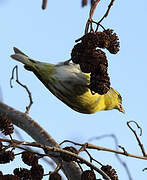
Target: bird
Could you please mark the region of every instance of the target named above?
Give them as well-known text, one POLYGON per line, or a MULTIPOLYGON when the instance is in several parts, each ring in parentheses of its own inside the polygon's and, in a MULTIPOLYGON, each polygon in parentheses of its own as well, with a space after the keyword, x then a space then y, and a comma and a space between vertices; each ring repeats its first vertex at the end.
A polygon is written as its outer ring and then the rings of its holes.
POLYGON ((83 73, 81 70, 79 65, 68 61, 57 63, 59 64, 52 64, 44 62, 37 61, 31 58, 18 49, 19 48, 14 47, 14 54, 11 55, 11 58, 24 64, 24 68, 29 71, 32 71, 37 77, 45 86, 48 90, 60 100, 72 109, 80 113, 87 114, 91 114, 104 110, 109 110, 116 109, 121 112, 124 113, 124 109, 122 105, 122 98, 120 94, 116 90, 111 87, 107 93, 102 95, 98 94, 99 93, 92 94, 89 88, 88 89, 88 85, 90 81, 90 74, 88 73, 83 73))

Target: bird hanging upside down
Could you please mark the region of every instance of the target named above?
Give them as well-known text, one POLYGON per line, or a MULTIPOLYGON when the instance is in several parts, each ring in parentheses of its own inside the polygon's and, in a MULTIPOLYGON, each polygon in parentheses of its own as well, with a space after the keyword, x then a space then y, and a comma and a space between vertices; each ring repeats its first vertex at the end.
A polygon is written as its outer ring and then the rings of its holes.
POLYGON ((103 110, 109 110, 116 109, 124 113, 124 110, 122 106, 122 99, 119 93, 111 87, 107 93, 103 95, 96 93, 93 95, 88 87, 89 81, 90 81, 90 77, 89 73, 83 73, 80 69, 79 65, 72 63, 65 63, 63 62, 56 65, 37 61, 28 57, 28 56, 23 53, 18 49, 14 47, 14 50, 15 54, 11 55, 12 58, 24 64, 25 69, 26 69, 33 72, 38 78, 46 87, 47 89, 59 99, 75 111, 86 114, 90 114, 103 110))

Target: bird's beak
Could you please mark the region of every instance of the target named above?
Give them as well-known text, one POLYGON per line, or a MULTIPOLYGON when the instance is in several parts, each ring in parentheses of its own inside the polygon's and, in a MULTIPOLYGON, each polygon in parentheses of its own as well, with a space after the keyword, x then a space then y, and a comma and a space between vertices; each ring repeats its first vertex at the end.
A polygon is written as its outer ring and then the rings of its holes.
POLYGON ((125 114, 125 111, 121 103, 118 104, 116 109, 117 109, 121 112, 125 114))

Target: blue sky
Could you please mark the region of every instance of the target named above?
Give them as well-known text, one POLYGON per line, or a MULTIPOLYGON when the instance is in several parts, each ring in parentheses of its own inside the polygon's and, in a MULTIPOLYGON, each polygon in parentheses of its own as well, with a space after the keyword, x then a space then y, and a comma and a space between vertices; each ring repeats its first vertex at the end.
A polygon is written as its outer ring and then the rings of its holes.
MULTIPOLYGON (((15 46, 33 58, 44 62, 55 63, 69 59, 72 48, 75 40, 83 35, 85 26, 88 17, 90 5, 82 9, 80 0, 48 1, 48 5, 45 11, 41 11, 41 1, 31 0, 0 0, 0 20, 1 24, 0 33, 1 37, 0 46, 1 51, 0 56, 0 84, 3 94, 3 98, 5 103, 21 111, 25 111, 25 107, 28 103, 28 96, 25 91, 14 82, 14 88, 10 89, 9 81, 12 69, 16 64, 19 65, 19 80, 28 86, 32 93, 34 102, 29 115, 35 120, 59 142, 68 139, 82 143, 87 142, 90 137, 106 134, 115 134, 119 140, 119 144, 125 147, 128 152, 141 155, 141 152, 134 136, 125 123, 130 120, 134 120, 139 123, 143 130, 143 134, 141 140, 147 150, 146 138, 147 134, 146 110, 147 104, 147 88, 146 79, 147 75, 146 46, 147 39, 146 32, 147 27, 146 20, 146 14, 147 0, 142 0, 137 3, 132 0, 128 1, 122 1, 116 0, 111 10, 109 15, 102 23, 105 28, 113 28, 120 38, 120 52, 116 55, 107 54, 109 62, 109 72, 112 87, 119 91, 123 99, 123 105, 127 114, 122 114, 115 110, 104 112, 104 111, 89 115, 80 114, 72 110, 61 102, 49 92, 39 80, 30 72, 24 70, 23 66, 10 58, 10 56, 13 52, 13 46, 15 46)), ((113 154, 105 152, 106 153, 92 151, 93 156, 101 162, 105 164, 110 163, 116 170, 121 180, 127 179, 127 175, 123 168, 118 162, 113 154)), ((121 157, 127 163, 134 180, 145 180, 147 176, 146 172, 142 172, 142 169, 146 167, 146 162, 143 160, 121 157)), ((94 13, 94 20, 98 20, 104 13, 107 7, 107 1, 101 2, 94 13)), ((91 143, 110 148, 115 148, 113 140, 109 138, 93 142, 91 143)), ((24 133, 24 140, 30 140, 24 133)))

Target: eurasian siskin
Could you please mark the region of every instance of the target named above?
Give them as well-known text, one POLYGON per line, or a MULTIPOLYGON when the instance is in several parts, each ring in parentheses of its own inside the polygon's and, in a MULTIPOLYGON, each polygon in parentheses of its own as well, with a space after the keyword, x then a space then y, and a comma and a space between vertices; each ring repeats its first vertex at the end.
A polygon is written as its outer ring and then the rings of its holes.
POLYGON ((14 50, 15 54, 11 55, 12 58, 24 64, 25 69, 32 71, 51 93, 52 93, 59 99, 71 108, 81 113, 89 114, 97 112, 103 110, 109 110, 116 109, 120 111, 120 112, 124 112, 124 110, 122 106, 122 99, 120 95, 117 91, 112 88, 111 87, 107 93, 103 95, 99 95, 98 93, 92 94, 88 87, 89 81, 90 81, 90 77, 89 73, 83 73, 80 68, 79 65, 72 63, 68 63, 62 62, 56 65, 51 64, 37 61, 30 58, 18 49, 14 47, 14 50))

